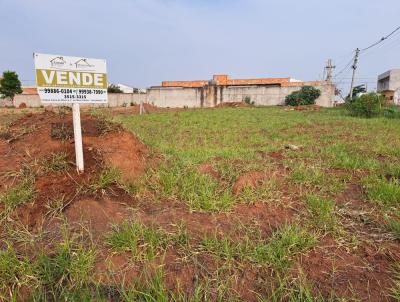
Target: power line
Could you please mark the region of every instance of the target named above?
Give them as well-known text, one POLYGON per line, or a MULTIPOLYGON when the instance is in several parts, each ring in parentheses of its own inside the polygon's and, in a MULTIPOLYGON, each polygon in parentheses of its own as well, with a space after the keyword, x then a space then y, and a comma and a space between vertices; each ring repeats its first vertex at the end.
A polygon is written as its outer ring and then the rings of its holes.
POLYGON ((399 26, 389 34, 388 35, 383 37, 378 41, 365 48, 364 48, 359 51, 363 52, 381 43, 386 40, 395 33, 399 30, 400 30, 400 26, 399 26))
POLYGON ((332 77, 335 78, 336 78, 345 71, 346 71, 346 69, 350 67, 350 66, 353 62, 353 57, 345 66, 344 68, 343 68, 332 77))

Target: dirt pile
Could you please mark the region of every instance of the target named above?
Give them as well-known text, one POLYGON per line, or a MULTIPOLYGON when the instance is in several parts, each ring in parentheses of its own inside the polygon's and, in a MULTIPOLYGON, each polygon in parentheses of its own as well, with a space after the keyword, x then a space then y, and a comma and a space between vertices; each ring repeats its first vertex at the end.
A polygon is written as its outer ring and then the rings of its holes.
MULTIPOLYGON (((78 219, 78 212, 82 218, 90 220, 96 218, 101 229, 107 224, 111 217, 119 217, 119 207, 113 205, 114 200, 107 199, 99 196, 87 189, 91 182, 95 181, 107 167, 115 167, 121 174, 123 180, 132 181, 142 173, 146 165, 147 157, 147 148, 134 135, 107 121, 87 115, 82 115, 82 123, 85 169, 85 173, 81 174, 76 173, 72 121, 72 115, 67 112, 57 113, 50 111, 38 114, 29 114, 11 124, 6 131, 8 135, 1 136, 0 141, 0 170, 3 176, 3 180, 0 186, 0 192, 5 192, 20 182, 21 175, 28 173, 34 174, 34 197, 31 201, 16 208, 13 214, 18 217, 20 221, 31 228, 41 224, 47 217, 48 213, 56 207, 71 215, 72 219, 78 219), (60 163, 66 166, 59 169, 60 163), (86 205, 85 200, 89 200, 86 205)), ((116 203, 126 200, 122 196, 116 203)))

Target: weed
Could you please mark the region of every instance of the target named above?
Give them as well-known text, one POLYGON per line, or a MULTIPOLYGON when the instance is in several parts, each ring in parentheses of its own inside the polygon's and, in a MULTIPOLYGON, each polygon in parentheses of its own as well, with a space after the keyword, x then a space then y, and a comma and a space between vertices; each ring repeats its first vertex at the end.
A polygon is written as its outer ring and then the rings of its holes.
POLYGON ((52 300, 57 301, 61 300, 74 301, 87 300, 89 295, 88 290, 94 266, 94 262, 96 254, 93 248, 87 248, 81 243, 72 238, 65 236, 63 241, 57 246, 54 254, 49 255, 41 253, 33 264, 37 284, 36 289, 32 294, 32 300, 36 301, 38 300, 43 301, 52 300))
POLYGON ((120 129, 121 127, 121 125, 112 121, 105 116, 103 115, 101 115, 97 117, 96 126, 97 131, 101 134, 104 134, 110 132, 116 131, 120 129))
POLYGON ((0 196, 0 202, 4 204, 7 211, 9 211, 13 209, 19 205, 27 202, 33 199, 35 192, 34 181, 30 178, 25 178, 16 185, 1 195, 0 196))
POLYGON ((308 195, 306 198, 306 205, 311 217, 311 222, 318 227, 328 231, 332 231, 335 227, 336 220, 334 210, 334 202, 331 200, 322 198, 316 195, 308 195))
POLYGON ((188 204, 191 210, 201 210, 212 211, 227 210, 232 206, 233 202, 230 192, 220 188, 218 183, 213 179, 210 176, 201 174, 195 167, 189 166, 174 166, 172 167, 163 167, 159 173, 159 182, 164 196, 175 196, 188 204))
POLYGON ((64 123, 53 123, 51 127, 51 132, 50 134, 51 138, 61 140, 68 140, 73 138, 74 136, 73 130, 72 126, 64 123))
POLYGON ((212 236, 205 236, 202 241, 202 248, 209 252, 215 254, 218 258, 226 260, 235 260, 242 261, 249 257, 251 249, 250 243, 247 239, 241 240, 233 240, 226 236, 219 238, 216 233, 212 236))
POLYGON ((42 165, 44 171, 47 172, 56 172, 63 171, 67 169, 68 169, 70 163, 68 160, 66 152, 56 152, 52 153, 41 161, 41 167, 42 165))
POLYGON ((51 217, 55 217, 61 214, 63 211, 67 202, 66 201, 66 197, 64 194, 59 197, 53 200, 49 200, 46 205, 47 211, 46 216, 51 217))
POLYGON ((393 297, 396 301, 400 301, 400 263, 396 263, 393 268, 393 274, 394 276, 393 285, 391 289, 391 297, 393 297))
POLYGON ((28 278, 29 272, 28 260, 24 258, 19 259, 14 249, 10 245, 9 244, 5 250, 0 250, 0 300, 6 300, 6 295, 10 293, 11 297, 18 287, 26 283, 28 278))
POLYGON ((338 168, 355 169, 364 169, 373 170, 377 168, 378 164, 376 160, 367 157, 363 154, 361 152, 357 153, 350 149, 348 145, 342 144, 335 144, 335 145, 328 147, 324 151, 330 158, 330 162, 332 167, 338 168))
POLYGON ((317 188, 319 191, 333 194, 340 192, 343 188, 343 183, 339 181, 336 177, 327 173, 320 168, 315 166, 309 166, 307 167, 303 164, 294 167, 292 172, 289 178, 292 182, 309 186, 317 188))
POLYGON ((190 237, 187 229, 187 225, 185 221, 182 220, 179 224, 176 225, 176 231, 172 236, 172 241, 177 244, 184 247, 188 247, 189 245, 189 241, 190 237))
POLYGON ((387 206, 398 206, 400 201, 400 183, 398 179, 388 180, 384 179, 384 178, 373 175, 362 179, 362 183, 366 191, 367 197, 372 201, 387 206))
POLYGON ((101 174, 92 181, 89 187, 90 187, 92 191, 104 190, 108 188, 114 184, 118 183, 120 179, 121 173, 117 168, 113 167, 109 168, 107 168, 101 172, 101 174))
POLYGON ((290 279, 286 276, 282 277, 279 275, 276 276, 277 281, 277 285, 273 288, 271 296, 267 299, 260 299, 260 302, 267 301, 278 302, 282 301, 295 302, 314 302, 321 301, 319 302, 326 301, 319 292, 315 290, 308 280, 306 278, 302 272, 299 277, 295 279, 290 279))
POLYGON ((250 236, 245 236, 240 240, 234 240, 227 236, 218 237, 216 233, 212 236, 206 236, 202 241, 201 248, 214 254, 219 258, 224 260, 251 261, 257 263, 265 263, 270 265, 274 268, 278 270, 286 268, 290 265, 292 259, 296 254, 304 252, 315 245, 316 239, 314 235, 299 227, 294 225, 287 225, 278 230, 267 240, 262 239, 259 232, 256 232, 250 236))
POLYGON ((400 219, 398 218, 393 218, 389 220, 388 219, 387 225, 387 229, 398 239, 400 239, 400 219))
POLYGON ((106 237, 106 242, 117 252, 130 252, 135 260, 151 260, 161 252, 164 251, 168 244, 168 235, 163 231, 154 227, 148 227, 140 223, 134 222, 125 222, 120 225, 114 225, 112 230, 106 237))
POLYGON ((145 271, 141 279, 144 281, 137 281, 127 289, 123 289, 121 292, 121 296, 124 301, 131 302, 141 301, 146 302, 168 302, 172 300, 171 297, 172 297, 171 293, 167 290, 163 281, 164 279, 164 271, 160 268, 156 268, 155 272, 152 276, 145 271))
POLYGON ((258 245, 255 249, 253 257, 258 262, 266 262, 271 264, 274 268, 279 270, 287 267, 290 263, 292 259, 296 254, 304 252, 315 245, 317 240, 315 236, 295 225, 287 225, 274 232, 272 236, 267 243, 258 245))

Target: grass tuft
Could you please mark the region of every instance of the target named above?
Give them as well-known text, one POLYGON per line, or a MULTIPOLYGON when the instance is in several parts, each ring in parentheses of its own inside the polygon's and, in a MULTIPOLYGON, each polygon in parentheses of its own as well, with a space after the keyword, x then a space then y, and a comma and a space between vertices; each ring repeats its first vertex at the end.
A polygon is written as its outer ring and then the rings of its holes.
POLYGON ((4 204, 7 211, 11 211, 12 210, 19 205, 23 204, 33 199, 35 193, 34 180, 29 177, 25 178, 16 185, 8 190, 0 196, 0 202, 4 204))
POLYGON ((385 206, 398 206, 400 203, 400 181, 396 179, 391 180, 387 180, 381 177, 373 175, 362 179, 362 183, 366 192, 367 197, 372 201, 381 204, 385 206))
POLYGON ((104 169, 101 174, 92 181, 89 187, 93 191, 104 190, 119 182, 121 177, 121 173, 118 169, 114 167, 104 169))
POLYGON ((258 262, 268 262, 277 270, 283 269, 289 266, 294 256, 298 254, 306 251, 315 245, 317 241, 316 237, 312 234, 301 228, 295 225, 287 225, 274 232, 272 236, 267 243, 256 247, 253 257, 258 262))
POLYGON ((400 219, 396 218, 392 219, 390 219, 387 224, 387 228, 396 238, 400 240, 400 219))
POLYGON ((331 200, 322 198, 316 195, 308 195, 306 198, 306 203, 308 211, 311 217, 310 221, 314 225, 327 231, 331 231, 335 228, 336 220, 334 211, 335 207, 335 203, 331 200))
POLYGON ((167 234, 163 231, 154 227, 148 227, 140 223, 134 222, 125 222, 120 225, 115 225, 110 233, 106 235, 106 242, 115 252, 130 252, 135 260, 150 260, 157 256, 161 252, 165 250, 169 242, 167 234))
POLYGON ((187 203, 187 204, 191 210, 218 211, 230 209, 234 202, 232 197, 229 191, 221 189, 217 181, 211 178, 210 176, 201 174, 194 166, 177 165, 172 167, 163 167, 159 173, 159 183, 164 196, 169 197, 173 196, 187 203))
POLYGON ((68 161, 67 154, 66 152, 55 152, 50 155, 50 156, 43 159, 41 163, 41 165, 43 168, 45 172, 57 172, 67 170, 69 166, 70 162, 68 161))

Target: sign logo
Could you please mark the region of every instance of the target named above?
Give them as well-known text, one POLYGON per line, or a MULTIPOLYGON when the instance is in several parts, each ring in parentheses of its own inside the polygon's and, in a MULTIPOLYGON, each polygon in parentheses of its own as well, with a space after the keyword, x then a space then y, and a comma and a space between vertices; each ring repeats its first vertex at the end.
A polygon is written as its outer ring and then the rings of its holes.
POLYGON ((78 69, 83 69, 92 68, 95 66, 91 64, 86 60, 88 59, 83 58, 81 59, 80 59, 74 63, 75 67, 78 69))
POLYGON ((65 65, 66 63, 66 62, 62 56, 57 56, 59 57, 56 57, 50 60, 51 66, 54 67, 61 67, 65 65))

